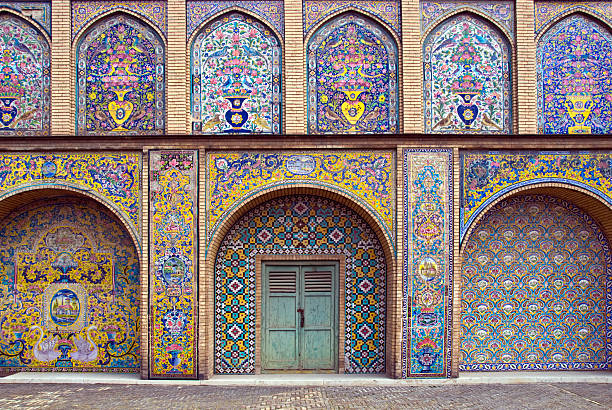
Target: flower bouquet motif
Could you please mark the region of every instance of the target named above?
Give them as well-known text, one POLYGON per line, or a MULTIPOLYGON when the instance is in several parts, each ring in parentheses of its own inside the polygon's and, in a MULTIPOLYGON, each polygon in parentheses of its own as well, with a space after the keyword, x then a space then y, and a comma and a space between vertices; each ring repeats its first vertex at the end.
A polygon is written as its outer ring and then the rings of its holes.
POLYGON ((22 84, 25 78, 21 73, 16 72, 13 68, 13 58, 10 50, 4 50, 2 55, 1 62, 0 85, 0 100, 2 104, 0 107, 0 129, 15 129, 11 126, 17 117, 18 109, 13 104, 25 95, 25 89, 22 84))

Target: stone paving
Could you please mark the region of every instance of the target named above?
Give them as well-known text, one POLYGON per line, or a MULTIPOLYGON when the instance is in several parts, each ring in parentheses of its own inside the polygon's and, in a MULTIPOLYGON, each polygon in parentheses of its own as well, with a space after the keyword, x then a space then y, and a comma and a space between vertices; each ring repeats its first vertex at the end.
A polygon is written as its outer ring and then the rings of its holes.
POLYGON ((460 409, 514 409, 521 408, 544 409, 571 409, 612 408, 612 384, 563 383, 559 384, 534 383, 528 384, 503 385, 499 384, 475 385, 348 387, 296 387, 251 386, 237 387, 207 386, 65 384, 1 384, 0 409, 40 408, 51 409, 81 408, 128 409, 241 409, 460 409))

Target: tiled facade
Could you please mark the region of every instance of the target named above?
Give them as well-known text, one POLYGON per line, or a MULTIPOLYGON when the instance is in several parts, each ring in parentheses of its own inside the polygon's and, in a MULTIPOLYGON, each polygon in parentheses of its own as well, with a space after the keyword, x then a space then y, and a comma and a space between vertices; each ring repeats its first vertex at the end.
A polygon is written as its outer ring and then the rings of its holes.
POLYGON ((525 0, 271 1, 107 1, 55 0, 48 2, 0 2, 0 267, 0 371, 139 371, 143 378, 201 378, 263 371, 263 262, 300 263, 331 261, 338 264, 336 371, 344 373, 383 373, 395 378, 456 377, 459 371, 541 369, 612 369, 612 266, 608 242, 612 235, 612 144, 607 135, 612 126, 610 72, 611 2, 525 0))

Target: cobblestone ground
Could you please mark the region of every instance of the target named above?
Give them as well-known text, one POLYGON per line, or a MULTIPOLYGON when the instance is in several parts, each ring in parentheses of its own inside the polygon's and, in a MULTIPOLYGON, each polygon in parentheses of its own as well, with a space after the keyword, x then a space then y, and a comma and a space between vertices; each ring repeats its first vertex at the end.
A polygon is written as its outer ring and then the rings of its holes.
POLYGON ((131 409, 150 409, 163 408, 169 410, 180 408, 191 409, 197 408, 230 409, 369 409, 467 409, 471 408, 484 409, 563 409, 612 408, 612 384, 532 384, 510 385, 476 385, 365 387, 243 387, 187 386, 118 385, 36 384, 2 384, 1 388, 0 409, 35 408, 55 409, 78 408, 131 409))

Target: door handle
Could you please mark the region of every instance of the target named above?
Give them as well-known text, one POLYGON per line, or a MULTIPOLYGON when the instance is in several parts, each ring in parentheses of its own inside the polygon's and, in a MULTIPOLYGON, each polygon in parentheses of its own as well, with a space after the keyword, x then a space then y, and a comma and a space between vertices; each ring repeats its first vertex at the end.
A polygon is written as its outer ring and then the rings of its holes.
POLYGON ((296 310, 298 311, 296 312, 300 313, 300 327, 303 328, 304 326, 304 309, 300 309, 302 308, 296 310))

